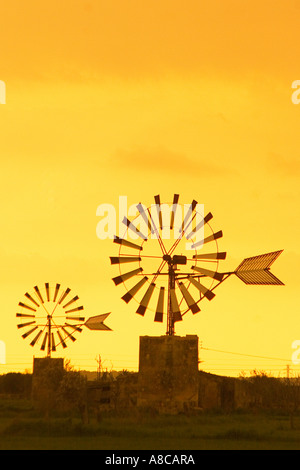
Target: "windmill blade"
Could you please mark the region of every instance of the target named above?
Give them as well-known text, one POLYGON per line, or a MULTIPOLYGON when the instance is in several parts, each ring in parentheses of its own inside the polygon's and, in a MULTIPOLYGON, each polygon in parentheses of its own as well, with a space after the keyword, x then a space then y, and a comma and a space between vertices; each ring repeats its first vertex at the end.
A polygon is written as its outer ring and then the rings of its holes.
POLYGON ((55 288, 54 299, 53 297, 53 302, 55 302, 60 288, 60 284, 57 283, 55 288))
POLYGON ((29 326, 36 323, 35 319, 34 321, 23 323, 17 325, 17 327, 18 329, 29 326))
POLYGON ((60 342, 59 344, 62 344, 63 348, 65 349, 67 346, 64 340, 64 339, 61 334, 59 330, 58 329, 57 334, 59 338, 60 342))
POLYGON ((164 301, 165 289, 164 287, 160 287, 160 290, 155 315, 154 321, 157 322, 162 322, 163 320, 163 313, 164 301))
POLYGON ((171 288, 170 291, 170 297, 171 307, 173 315, 173 320, 174 322, 179 321, 183 320, 182 319, 178 302, 174 288, 171 288))
POLYGON ((205 296, 208 300, 212 300, 215 296, 215 295, 212 291, 208 289, 203 285, 195 279, 192 277, 188 277, 189 281, 205 296))
POLYGON ((71 313, 76 311, 80 311, 84 309, 84 308, 83 306, 79 306, 79 307, 74 308, 67 311, 65 312, 67 313, 71 313))
POLYGON ((64 305, 63 304, 63 308, 65 308, 73 303, 78 300, 79 300, 79 298, 77 295, 68 302, 64 305))
POLYGON ((189 207, 184 219, 182 226, 180 230, 182 232, 187 229, 190 224, 191 224, 192 220, 189 220, 192 214, 198 203, 197 201, 193 200, 190 206, 189 207), (188 222, 189 221, 189 224, 188 222))
POLYGON ((45 286, 47 299, 48 303, 50 300, 50 292, 49 283, 45 283, 45 286))
POLYGON ((127 303, 133 298, 136 293, 140 290, 143 285, 147 282, 148 278, 145 276, 122 297, 122 301, 123 300, 127 303))
POLYGON ((148 288, 142 299, 138 308, 136 312, 137 313, 143 316, 144 316, 145 313, 155 288, 155 283, 151 283, 148 288))
POLYGON ((59 304, 61 304, 71 290, 70 288, 67 288, 63 294, 62 295, 58 303, 59 304))
POLYGON ((38 329, 38 326, 35 326, 35 327, 31 329, 22 335, 22 337, 25 339, 26 338, 31 334, 37 329, 38 329))
POLYGON ((41 329, 32 341, 31 341, 30 345, 33 347, 35 345, 39 338, 42 334, 42 330, 41 329))
POLYGON ((201 254, 193 255, 193 259, 200 259, 207 260, 212 259, 216 260, 221 259, 226 259, 227 252, 217 252, 215 253, 201 254))
POLYGON ((152 233, 154 231, 151 224, 151 218, 149 217, 148 216, 142 204, 140 202, 137 206, 137 208, 141 216, 148 227, 148 230, 152 233))
POLYGON ((136 256, 134 257, 124 257, 120 256, 122 257, 110 257, 111 265, 118 264, 128 263, 141 261, 141 257, 136 256))
POLYGON ((34 290, 35 290, 37 295, 41 301, 43 304, 44 302, 43 298, 39 290, 38 286, 34 286, 34 290))
POLYGON ((270 267, 282 252, 283 250, 278 251, 269 253, 244 259, 236 269, 234 273, 240 279, 246 284, 251 285, 285 285, 279 279, 270 272, 270 267))
POLYGON ((77 341, 76 340, 76 338, 70 333, 66 330, 64 326, 62 326, 61 329, 63 330, 67 337, 69 337, 72 341, 73 342, 77 341))
POLYGON ((54 337, 54 333, 51 333, 51 349, 54 353, 56 350, 55 340, 54 337))
POLYGON ((74 329, 75 331, 82 332, 82 328, 78 327, 80 326, 69 324, 70 323, 65 323, 65 325, 69 327, 74 329))
POLYGON ((179 283, 179 287, 184 298, 189 308, 192 312, 194 314, 200 311, 200 309, 196 302, 191 295, 185 285, 181 282, 179 283))
POLYGON ((223 236, 223 232, 221 231, 219 231, 205 238, 204 239, 197 242, 192 245, 191 248, 195 248, 202 245, 218 239, 222 237, 223 236))
POLYGON ((27 292, 26 291, 25 296, 29 299, 38 307, 40 306, 31 295, 27 292))
POLYGON ((80 322, 85 321, 85 317, 75 316, 66 316, 66 319, 69 320, 78 321, 80 322))
POLYGON ((17 313, 16 316, 17 317, 31 318, 35 318, 35 315, 31 314, 17 313))
POLYGON ((217 280, 220 281, 222 280, 224 275, 221 273, 216 272, 196 266, 193 266, 190 268, 204 275, 205 276, 207 276, 217 280))
POLYGON ((197 232, 199 230, 214 217, 213 216, 211 213, 208 213, 196 226, 194 230, 190 230, 192 231, 190 233, 186 235, 186 239, 188 239, 195 235, 197 232))
POLYGON ((44 351, 45 349, 48 336, 48 332, 46 332, 44 336, 44 337, 40 350, 44 351))
POLYGON ((99 315, 91 317, 86 321, 84 325, 91 330, 103 330, 112 331, 108 326, 104 324, 104 320, 110 315, 110 311, 109 313, 99 315))
POLYGON ((174 194, 173 199, 171 214, 170 227, 171 230, 173 230, 174 226, 174 222, 177 208, 179 199, 179 194, 174 194))
POLYGON ((155 202, 155 205, 159 219, 159 223, 160 229, 161 231, 163 227, 162 219, 161 204, 160 199, 160 195, 156 195, 154 198, 155 202))
POLYGON ((138 229, 136 227, 133 223, 128 220, 125 216, 122 222, 131 230, 141 238, 144 240, 147 240, 147 237, 138 229))
POLYGON ((18 305, 29 310, 36 312, 36 309, 35 309, 31 307, 26 304, 22 303, 24 302, 19 302, 19 303, 18 305))
POLYGON ((114 243, 125 246, 131 248, 139 250, 143 250, 143 247, 134 243, 128 241, 124 239, 122 239, 117 236, 115 236, 114 241, 114 243))
POLYGON ((143 269, 142 268, 138 268, 134 270, 116 277, 112 279, 116 286, 117 285, 118 285, 134 276, 143 271, 143 269))

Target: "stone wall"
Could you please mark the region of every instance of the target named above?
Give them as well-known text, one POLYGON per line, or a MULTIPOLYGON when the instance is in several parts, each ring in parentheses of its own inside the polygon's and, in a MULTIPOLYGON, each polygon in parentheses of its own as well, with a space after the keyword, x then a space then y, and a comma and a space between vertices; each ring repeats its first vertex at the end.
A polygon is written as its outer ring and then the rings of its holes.
POLYGON ((139 367, 138 382, 137 405, 140 407, 150 407, 158 409, 160 411, 176 412, 181 411, 197 406, 198 400, 198 337, 194 335, 188 335, 184 337, 174 336, 162 336, 158 337, 146 336, 140 337, 139 367))

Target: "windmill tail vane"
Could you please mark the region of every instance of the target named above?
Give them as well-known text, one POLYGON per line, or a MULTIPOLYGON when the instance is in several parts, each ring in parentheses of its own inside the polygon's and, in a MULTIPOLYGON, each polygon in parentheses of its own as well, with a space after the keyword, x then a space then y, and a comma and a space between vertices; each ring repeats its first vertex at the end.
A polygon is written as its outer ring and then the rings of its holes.
POLYGON ((137 206, 138 215, 131 220, 124 218, 125 232, 123 238, 115 236, 113 242, 119 246, 119 256, 110 257, 111 264, 119 266, 119 274, 112 279, 116 286, 123 284, 127 291, 121 298, 128 304, 134 297, 138 304, 137 313, 144 316, 147 310, 154 310, 154 322, 162 322, 165 313, 167 317, 167 335, 175 335, 174 327, 176 322, 182 321, 184 315, 189 311, 195 314, 200 311, 198 303, 204 299, 211 301, 215 296, 214 290, 229 277, 234 274, 247 285, 285 285, 278 278, 271 273, 270 268, 283 250, 244 259, 234 271, 226 272, 219 272, 219 265, 226 257, 227 253, 218 250, 218 242, 223 236, 222 230, 214 231, 210 224, 213 216, 210 212, 206 214, 197 214, 199 210, 197 201, 193 200, 183 222, 181 221, 177 227, 175 217, 176 209, 179 205, 179 194, 174 194, 171 212, 163 213, 159 194, 154 197, 155 205, 146 209, 140 202, 137 206), (163 231, 167 227, 169 231, 174 230, 174 240, 167 242, 163 236, 163 231), (159 219, 152 219, 151 210, 159 210, 159 219), (154 266, 149 270, 149 264, 144 271, 144 266, 151 259, 154 266), (185 239, 189 241, 190 249, 180 241, 185 239), (134 232, 134 242, 127 240, 134 232), (153 253, 150 249, 151 243, 155 244, 153 253), (175 238, 175 227, 176 233, 180 232, 180 237, 175 238), (133 266, 123 272, 124 266, 133 266), (154 231, 157 237, 149 237, 154 231), (213 247, 206 252, 205 247, 213 247), (191 255, 191 249, 195 251, 195 255, 191 255), (184 254, 184 246, 188 253, 184 254), (201 253, 197 253, 197 249, 201 249, 201 253), (133 280, 139 278, 138 282, 133 280))

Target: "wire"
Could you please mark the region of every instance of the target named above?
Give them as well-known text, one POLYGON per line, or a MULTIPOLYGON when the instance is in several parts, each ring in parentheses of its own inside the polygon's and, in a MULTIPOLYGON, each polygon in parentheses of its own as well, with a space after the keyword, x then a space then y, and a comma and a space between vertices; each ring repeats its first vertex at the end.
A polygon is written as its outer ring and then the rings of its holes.
POLYGON ((248 354, 241 353, 229 351, 220 350, 209 348, 201 347, 200 349, 206 350, 223 353, 236 355, 250 357, 266 359, 273 360, 278 360, 288 362, 291 360, 289 359, 277 358, 273 357, 263 356, 248 354))

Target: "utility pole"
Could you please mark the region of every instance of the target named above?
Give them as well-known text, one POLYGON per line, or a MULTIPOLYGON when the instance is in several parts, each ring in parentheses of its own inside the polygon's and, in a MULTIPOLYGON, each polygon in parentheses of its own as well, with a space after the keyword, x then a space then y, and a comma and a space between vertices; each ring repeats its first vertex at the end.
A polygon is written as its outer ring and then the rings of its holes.
POLYGON ((100 354, 96 357, 97 365, 97 380, 100 380, 102 371, 102 362, 100 354))

